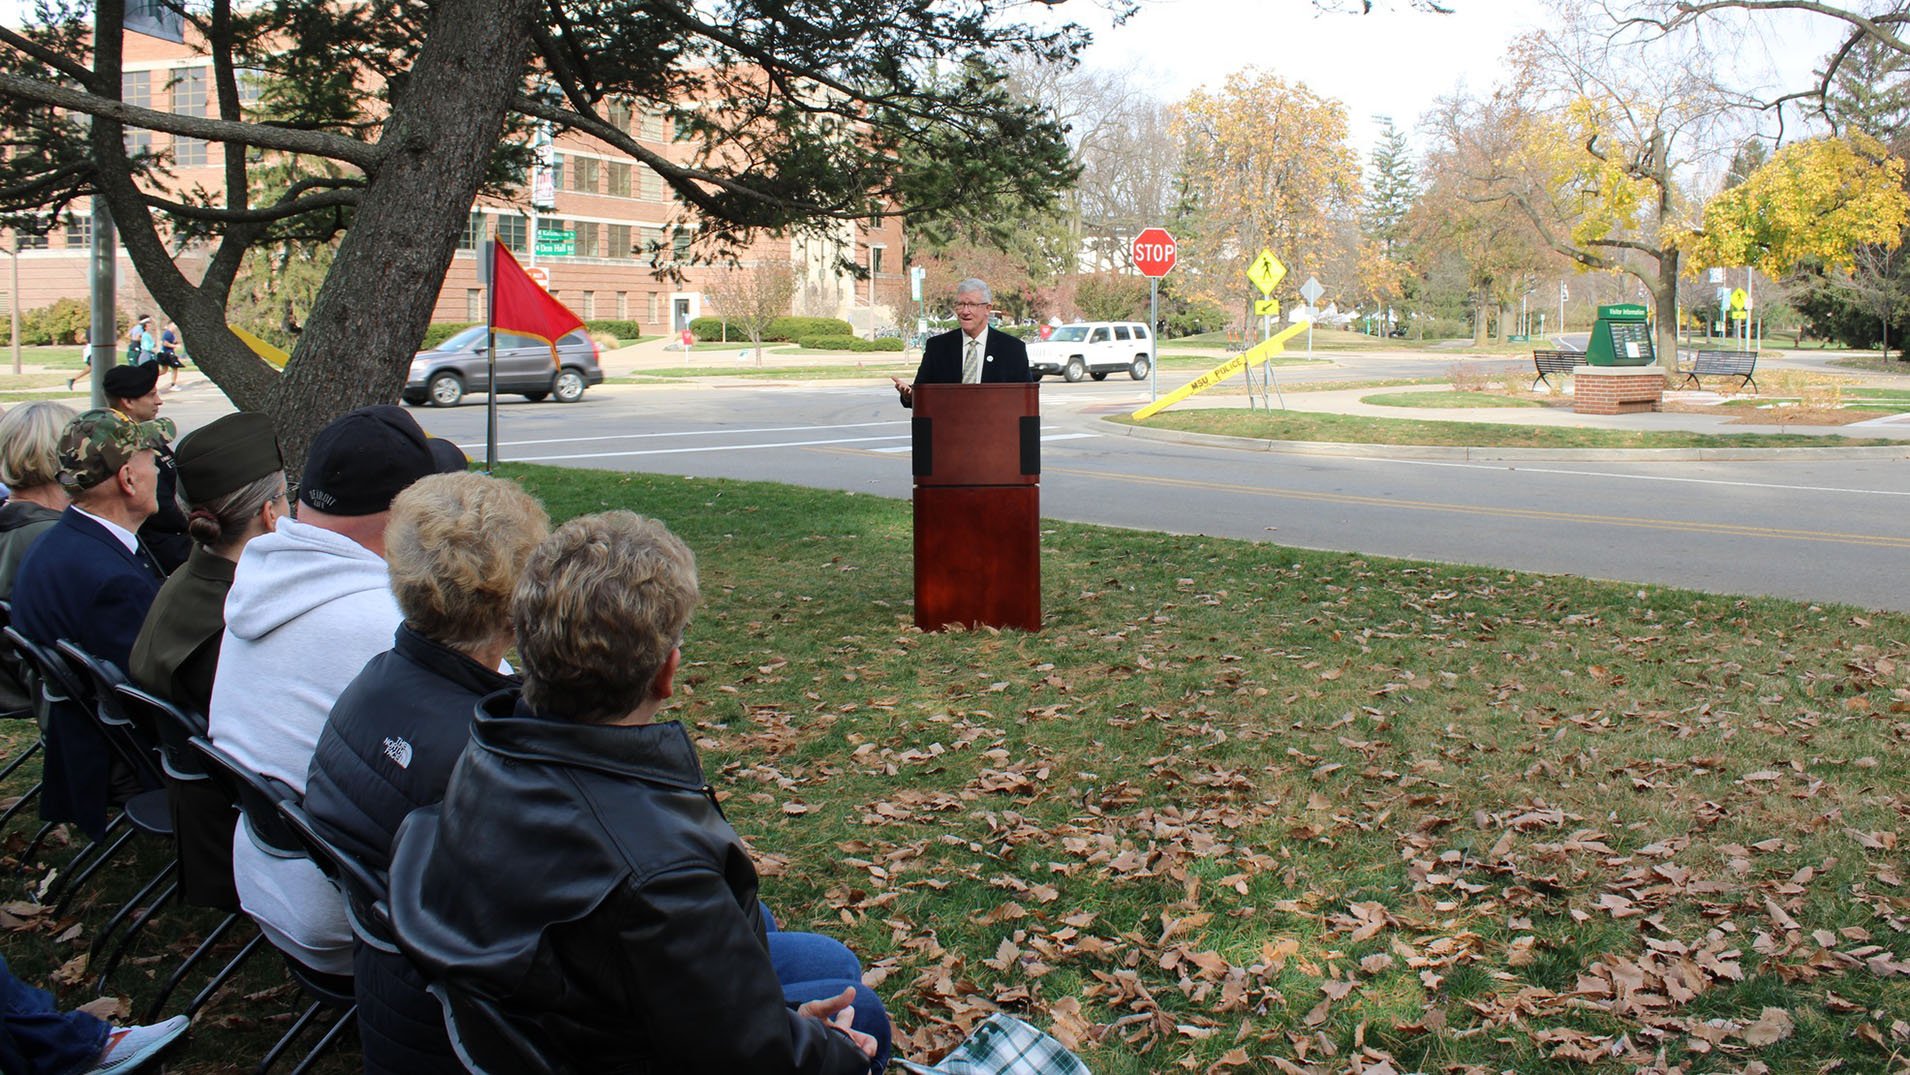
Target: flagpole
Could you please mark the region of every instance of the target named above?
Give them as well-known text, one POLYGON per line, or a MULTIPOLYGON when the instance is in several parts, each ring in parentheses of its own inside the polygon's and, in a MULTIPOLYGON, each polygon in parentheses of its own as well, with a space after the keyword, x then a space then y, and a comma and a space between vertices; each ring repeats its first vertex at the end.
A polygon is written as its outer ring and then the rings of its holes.
POLYGON ((487 341, 487 390, 486 475, 493 474, 497 466, 497 415, 495 322, 497 289, 496 268, 496 239, 487 244, 486 255, 487 310, 486 315, 487 341))

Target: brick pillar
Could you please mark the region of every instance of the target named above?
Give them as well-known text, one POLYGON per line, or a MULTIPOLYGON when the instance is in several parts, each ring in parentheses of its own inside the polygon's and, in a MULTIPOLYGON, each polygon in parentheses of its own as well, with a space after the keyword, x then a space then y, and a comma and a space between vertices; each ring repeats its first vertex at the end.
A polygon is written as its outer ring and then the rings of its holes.
POLYGON ((1666 382, 1662 368, 1653 365, 1628 367, 1578 366, 1572 370, 1575 413, 1609 415, 1660 410, 1666 382))

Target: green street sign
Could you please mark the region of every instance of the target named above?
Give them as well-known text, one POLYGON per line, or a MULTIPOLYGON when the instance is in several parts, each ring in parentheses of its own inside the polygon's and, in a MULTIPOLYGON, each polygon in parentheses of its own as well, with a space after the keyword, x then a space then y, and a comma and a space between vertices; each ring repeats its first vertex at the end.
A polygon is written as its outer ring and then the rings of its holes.
POLYGON ((542 256, 568 256, 574 252, 574 238, 572 233, 565 231, 553 233, 547 233, 540 230, 536 243, 536 253, 542 256))

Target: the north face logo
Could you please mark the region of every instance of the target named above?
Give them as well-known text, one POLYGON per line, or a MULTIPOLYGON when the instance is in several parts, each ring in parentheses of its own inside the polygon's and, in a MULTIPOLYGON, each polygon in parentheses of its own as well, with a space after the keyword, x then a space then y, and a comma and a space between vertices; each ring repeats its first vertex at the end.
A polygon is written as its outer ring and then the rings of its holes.
POLYGON ((413 748, 411 744, 402 738, 387 738, 383 741, 384 753, 402 768, 408 768, 413 755, 413 748))

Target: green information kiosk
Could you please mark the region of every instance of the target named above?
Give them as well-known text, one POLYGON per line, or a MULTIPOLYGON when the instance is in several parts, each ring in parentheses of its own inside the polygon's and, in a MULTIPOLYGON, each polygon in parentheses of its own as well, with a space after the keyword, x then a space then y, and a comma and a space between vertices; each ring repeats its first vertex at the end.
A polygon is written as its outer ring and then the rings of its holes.
POLYGON ((1617 304, 1597 307, 1597 318, 1587 350, 1586 363, 1592 366, 1648 366, 1656 362, 1646 307, 1638 304, 1617 304))

